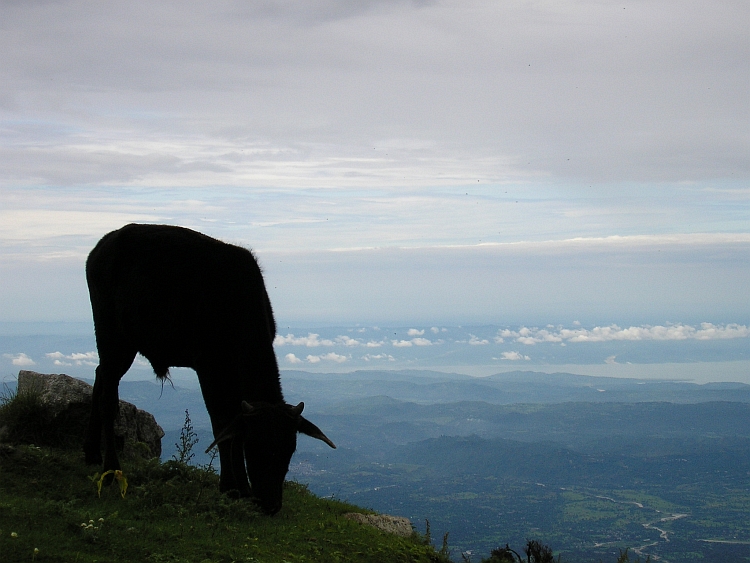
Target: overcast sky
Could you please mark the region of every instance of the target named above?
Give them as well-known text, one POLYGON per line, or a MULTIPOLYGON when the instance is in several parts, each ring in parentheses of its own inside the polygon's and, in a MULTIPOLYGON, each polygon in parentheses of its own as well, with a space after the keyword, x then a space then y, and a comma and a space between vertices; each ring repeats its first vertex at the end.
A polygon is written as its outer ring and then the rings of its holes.
POLYGON ((277 315, 282 323, 442 323, 647 325, 750 322, 750 38, 750 4, 745 1, 459 1, 94 2, 88 1, 0 2, 0 321, 90 320, 83 268, 85 256, 102 234, 133 221, 181 224, 257 250, 277 315))

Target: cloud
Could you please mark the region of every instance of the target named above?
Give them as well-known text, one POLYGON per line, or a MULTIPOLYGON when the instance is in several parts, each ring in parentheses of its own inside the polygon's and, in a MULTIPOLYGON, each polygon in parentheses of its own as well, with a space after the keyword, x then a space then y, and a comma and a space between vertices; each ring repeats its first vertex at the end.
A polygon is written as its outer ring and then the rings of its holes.
POLYGON ((308 355, 306 358, 307 362, 315 364, 323 361, 329 361, 337 363, 343 363, 347 361, 347 357, 342 355, 337 354, 333 352, 329 352, 329 353, 321 355, 308 355))
POLYGON ((394 357, 388 354, 379 354, 375 355, 371 354, 367 354, 361 358, 366 361, 380 360, 395 361, 394 357))
POLYGON ((299 364, 304 362, 300 359, 296 357, 296 355, 292 353, 287 353, 284 358, 287 362, 293 364, 299 364))
POLYGON ((470 339, 468 343, 471 345, 486 345, 490 343, 487 339, 481 339, 478 337, 472 334, 470 334, 470 339))
POLYGON ((408 336, 420 336, 424 335, 425 330, 420 330, 412 328, 411 328, 407 331, 408 336))
POLYGON ((701 328, 695 331, 694 338, 698 340, 731 339, 738 338, 742 338, 750 336, 750 328, 745 325, 734 324, 722 325, 714 325, 711 323, 701 323, 701 328))
POLYGON ((424 338, 413 338, 410 340, 392 340, 391 342, 394 347, 400 347, 423 346, 430 346, 434 343, 428 339, 424 338))
POLYGON ((142 354, 138 353, 134 361, 134 365, 141 367, 150 368, 152 367, 150 362, 142 354))
POLYGON ((58 351, 45 354, 46 357, 53 360, 54 365, 61 366, 80 366, 84 365, 89 366, 97 366, 99 362, 98 353, 94 351, 83 353, 74 353, 69 355, 65 355, 58 351))
POLYGON ((718 340, 745 338, 750 337, 750 327, 738 324, 715 325, 711 323, 701 323, 698 328, 690 325, 681 324, 659 325, 653 326, 647 325, 635 327, 622 328, 615 324, 607 326, 595 327, 591 329, 577 328, 573 329, 559 328, 553 331, 545 329, 522 327, 517 330, 503 329, 498 331, 495 341, 501 343, 505 339, 512 339, 516 342, 527 345, 533 345, 546 342, 559 343, 564 341, 573 343, 590 342, 629 341, 651 341, 718 340))
POLYGON ((0 266, 0 309, 13 316, 89 319, 88 301, 51 293, 42 283, 86 293, 80 274, 85 253, 101 234, 132 220, 178 223, 288 256, 265 266, 277 316, 292 321, 402 323, 537 322, 550 318, 589 319, 589 323, 625 318, 654 322, 691 309, 698 318, 747 319, 748 254, 726 260, 729 239, 747 238, 748 176, 746 109, 746 8, 744 2, 639 2, 625 10, 606 2, 469 2, 464 10, 455 2, 326 2, 322 8, 299 1, 195 4, 187 11, 173 0, 157 3, 136 0, 128 11, 106 1, 93 9, 68 9, 60 2, 0 2, 0 20, 10 32, 1 34, 0 245, 13 256, 76 254, 78 277, 17 275, 0 266), (310 253, 344 248, 376 248, 328 262, 305 263, 310 253), (695 247, 669 260, 644 254, 654 245, 695 247), (711 237, 719 249, 706 262, 693 251, 711 237), (627 252, 642 248, 645 253, 628 263, 605 250, 627 252), (402 249, 421 246, 408 260, 402 249), (628 316, 636 302, 644 316, 628 316), (557 262, 545 255, 574 254, 557 262))
MULTIPOLYGON (((109 209, 66 209, 66 205, 56 201, 52 197, 54 208, 46 209, 32 198, 26 201, 26 205, 32 208, 20 209, 15 205, 0 211, 0 239, 21 239, 29 241, 40 241, 56 237, 98 237, 129 222, 154 222, 167 219, 157 214, 146 215, 124 205, 120 212, 109 209)), ((86 205, 79 202, 71 202, 75 205, 86 205)), ((68 194, 71 199, 78 199, 68 194)))
POLYGON ((322 356, 321 357, 322 360, 331 361, 338 363, 342 363, 346 361, 348 357, 331 352, 322 356))
POLYGON ((358 346, 361 342, 358 340, 345 335, 341 335, 336 337, 336 342, 344 345, 349 347, 358 346))
POLYGON ((646 326, 622 328, 616 325, 612 325, 605 327, 596 327, 590 330, 583 329, 565 330, 560 330, 560 336, 568 342, 598 342, 622 340, 627 341, 675 341, 692 339, 699 340, 718 340, 750 337, 750 329, 745 325, 732 324, 724 325, 714 325, 710 323, 702 323, 699 328, 688 325, 679 324, 663 326, 646 326))
POLYGON ((509 352, 503 352, 501 360, 510 360, 512 361, 525 360, 527 361, 531 359, 528 355, 523 355, 516 351, 509 352))
POLYGON ((247 4, 225 3, 180 11, 178 3, 135 2, 128 13, 107 4, 95 10, 61 10, 56 3, 1 3, 0 19, 16 32, 0 35, 0 52, 4 53, 2 104, 12 136, 1 162, 2 177, 16 183, 30 177, 48 185, 90 182, 154 185, 280 185, 341 184, 428 181, 529 176, 562 178, 683 179, 687 176, 729 177, 736 172, 746 174, 743 120, 745 101, 740 86, 746 77, 743 3, 713 4, 693 1, 646 3, 621 11, 606 3, 535 4, 474 2, 461 11, 451 2, 404 2, 326 3, 336 8, 311 9, 303 2, 247 4), (165 31, 162 13, 172 14, 175 32, 165 31), (495 111, 497 99, 503 99, 504 112, 495 111), (445 76, 457 76, 456 84, 445 82, 445 76), (702 53, 678 58, 675 53, 702 53))
POLYGON ((371 348, 381 347, 383 345, 383 341, 368 341, 365 345, 366 347, 371 348))
POLYGON ((517 331, 512 331, 507 329, 498 331, 498 335, 500 343, 505 339, 514 338, 516 342, 524 344, 531 345, 542 342, 561 342, 562 338, 561 337, 551 333, 545 329, 531 329, 526 327, 522 327, 517 331))
POLYGON ((303 337, 296 337, 292 334, 288 334, 285 336, 277 335, 274 340, 274 345, 277 346, 291 345, 296 346, 317 347, 322 346, 334 346, 335 342, 328 339, 321 340, 318 334, 312 333, 308 333, 308 335, 303 337))
POLYGON ((7 354, 3 354, 3 357, 11 360, 12 365, 22 367, 26 367, 30 366, 35 365, 35 361, 24 353, 20 353, 15 355, 7 354))
MULTIPOLYGON (((337 345, 341 345, 349 347, 359 346, 363 341, 351 337, 347 335, 339 335, 334 340, 328 339, 321 339, 318 333, 308 333, 308 335, 297 337, 293 334, 288 334, 285 336, 277 335, 274 340, 274 345, 278 347, 288 345, 294 346, 317 347, 324 346, 329 347, 337 345)), ((372 347, 369 343, 366 345, 372 347)))
POLYGON ((606 364, 608 364, 613 365, 617 363, 616 361, 616 357, 615 355, 611 355, 604 360, 606 364))

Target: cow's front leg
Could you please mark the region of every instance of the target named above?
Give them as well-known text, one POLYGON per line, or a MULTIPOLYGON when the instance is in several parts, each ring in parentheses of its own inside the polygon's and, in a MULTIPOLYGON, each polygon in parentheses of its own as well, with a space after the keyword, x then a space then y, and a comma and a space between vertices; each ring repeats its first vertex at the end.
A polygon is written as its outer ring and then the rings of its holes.
POLYGON ((239 437, 218 444, 221 467, 220 474, 220 491, 236 498, 246 498, 252 495, 245 467, 244 457, 243 440, 239 437))

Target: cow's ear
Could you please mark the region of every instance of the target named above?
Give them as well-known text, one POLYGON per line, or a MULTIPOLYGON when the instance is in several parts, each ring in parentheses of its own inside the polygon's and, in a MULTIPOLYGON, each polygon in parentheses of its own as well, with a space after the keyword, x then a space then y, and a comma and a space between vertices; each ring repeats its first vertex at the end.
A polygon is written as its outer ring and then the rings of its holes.
POLYGON ((289 410, 289 414, 296 418, 300 416, 304 408, 304 402, 300 402, 297 406, 287 405, 287 407, 289 410))
POLYGON ((297 431, 314 438, 318 439, 326 443, 332 448, 336 449, 335 444, 315 425, 300 415, 297 425, 297 431))

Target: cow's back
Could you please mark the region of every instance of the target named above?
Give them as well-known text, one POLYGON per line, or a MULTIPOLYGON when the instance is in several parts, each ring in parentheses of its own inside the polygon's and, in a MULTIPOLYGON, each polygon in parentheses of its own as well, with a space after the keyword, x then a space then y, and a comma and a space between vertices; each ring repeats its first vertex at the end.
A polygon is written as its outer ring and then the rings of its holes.
POLYGON ((246 348, 249 342, 269 346, 275 333, 273 317, 259 266, 249 250, 222 242, 191 230, 173 226, 132 224, 107 234, 90 253, 86 269, 98 341, 102 332, 127 340, 154 364, 195 367, 196 356, 222 348, 236 353, 239 348, 246 348))

